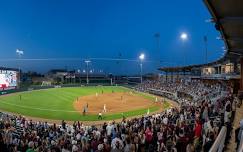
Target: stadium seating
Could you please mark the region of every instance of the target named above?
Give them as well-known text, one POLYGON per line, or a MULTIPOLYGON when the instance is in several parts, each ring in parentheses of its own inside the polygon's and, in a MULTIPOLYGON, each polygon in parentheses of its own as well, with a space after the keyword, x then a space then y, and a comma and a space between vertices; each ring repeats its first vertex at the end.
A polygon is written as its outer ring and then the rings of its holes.
MULTIPOLYGON (((237 102, 229 92, 230 88, 221 84, 216 84, 212 85, 196 80, 198 81, 173 83, 168 82, 160 83, 160 81, 147 81, 137 86, 136 90, 147 92, 153 92, 159 94, 167 91, 168 97, 178 102, 181 108, 171 108, 159 113, 149 115, 145 115, 139 118, 125 119, 120 122, 105 122, 100 126, 86 126, 79 122, 73 122, 73 125, 68 125, 65 121, 61 121, 61 125, 51 124, 44 122, 35 122, 27 119, 21 116, 17 116, 4 113, 1 113, 0 126, 1 131, 0 138, 1 151, 61 151, 65 152, 72 151, 96 151, 94 152, 123 151, 128 152, 132 151, 136 152, 143 151, 176 151, 180 152, 193 151, 209 151, 217 137, 222 127, 225 126, 227 129, 231 127, 231 107, 233 102, 237 102), (183 92, 180 94, 177 92, 183 92)), ((226 138, 230 135, 227 133, 226 138)))

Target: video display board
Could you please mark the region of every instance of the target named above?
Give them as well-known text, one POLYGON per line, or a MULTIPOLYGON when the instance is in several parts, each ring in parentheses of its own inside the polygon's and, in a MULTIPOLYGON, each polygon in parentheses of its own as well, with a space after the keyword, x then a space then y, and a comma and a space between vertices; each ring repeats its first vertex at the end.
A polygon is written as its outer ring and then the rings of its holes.
POLYGON ((3 89, 13 88, 13 89, 17 87, 17 71, 9 70, 0 70, 0 88, 3 89))

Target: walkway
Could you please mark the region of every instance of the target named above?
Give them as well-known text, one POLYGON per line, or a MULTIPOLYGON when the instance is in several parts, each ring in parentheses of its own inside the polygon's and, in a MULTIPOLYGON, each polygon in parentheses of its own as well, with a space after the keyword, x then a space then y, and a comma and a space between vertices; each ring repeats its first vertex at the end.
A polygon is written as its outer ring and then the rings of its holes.
POLYGON ((240 108, 237 107, 235 117, 233 124, 233 128, 231 134, 231 139, 229 140, 229 144, 227 145, 226 152, 232 152, 236 151, 235 135, 235 129, 239 127, 239 123, 242 118, 243 120, 243 106, 242 104, 240 108))

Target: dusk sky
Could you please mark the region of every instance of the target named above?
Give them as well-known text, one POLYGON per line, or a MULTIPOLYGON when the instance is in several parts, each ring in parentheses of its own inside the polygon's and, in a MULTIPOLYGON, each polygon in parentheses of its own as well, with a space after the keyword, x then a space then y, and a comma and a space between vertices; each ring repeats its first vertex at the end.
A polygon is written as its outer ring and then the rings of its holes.
MULTIPOLYGON (((186 64, 197 64, 205 62, 205 49, 203 40, 203 36, 207 34, 208 40, 208 61, 213 61, 219 58, 223 52, 222 46, 224 46, 223 42, 215 38, 220 35, 213 26, 215 24, 204 22, 211 17, 207 9, 202 0, 189 0, 185 1, 177 0, 172 1, 156 0, 38 0, 8 0, 6 1, 0 0, 0 66, 9 67, 20 67, 26 71, 31 70, 41 72, 45 72, 53 68, 83 69, 85 66, 83 61, 71 60, 71 58, 114 58, 137 59, 140 53, 145 53, 144 72, 154 72, 159 65, 157 61, 161 60, 160 66, 173 66, 183 64, 184 52, 186 53, 186 64), (16 51, 17 48, 25 50, 22 58, 34 59, 39 58, 45 59, 50 58, 70 58, 69 62, 61 60, 57 61, 7 61, 2 59, 13 59, 17 58, 16 51), (160 52, 158 52, 154 35, 156 33, 160 33, 160 52), (179 38, 182 32, 188 33, 188 40, 184 42, 179 38)), ((119 73, 139 73, 139 63, 129 61, 104 61, 92 60, 91 68, 96 70, 100 69, 106 72, 119 73)))

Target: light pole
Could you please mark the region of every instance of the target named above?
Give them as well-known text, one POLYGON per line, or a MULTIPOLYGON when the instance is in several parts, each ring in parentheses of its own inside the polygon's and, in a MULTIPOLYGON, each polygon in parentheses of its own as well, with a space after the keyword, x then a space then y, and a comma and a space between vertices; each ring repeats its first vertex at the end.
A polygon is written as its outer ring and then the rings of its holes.
MULTIPOLYGON (((16 49, 16 54, 17 54, 20 61, 21 57, 24 53, 24 51, 19 49, 16 49)), ((18 68, 19 72, 19 89, 20 87, 21 79, 20 81, 21 78, 20 65, 19 63, 19 70, 18 68)))
POLYGON ((88 73, 89 73, 88 66, 91 61, 89 60, 85 60, 86 66, 86 80, 87 86, 89 84, 88 73))
POLYGON ((81 73, 80 69, 77 70, 79 78, 79 82, 81 85, 81 73))
POLYGON ((140 80, 142 84, 143 79, 142 78, 142 61, 144 60, 145 56, 142 52, 139 57, 140 61, 140 80))
MULTIPOLYGON (((188 37, 187 33, 183 32, 184 33, 181 33, 180 37, 183 43, 184 45, 184 43, 188 38, 188 37)), ((185 47, 184 50, 184 66, 186 66, 186 56, 185 47)))
POLYGON ((208 43, 206 42, 208 42, 207 37, 207 36, 204 36, 204 40, 205 48, 205 62, 207 65, 208 59, 207 45, 208 43))
POLYGON ((154 38, 155 36, 157 48, 158 58, 158 67, 160 67, 160 33, 158 32, 159 33, 155 33, 154 38))

